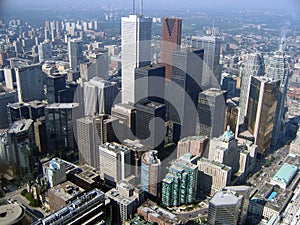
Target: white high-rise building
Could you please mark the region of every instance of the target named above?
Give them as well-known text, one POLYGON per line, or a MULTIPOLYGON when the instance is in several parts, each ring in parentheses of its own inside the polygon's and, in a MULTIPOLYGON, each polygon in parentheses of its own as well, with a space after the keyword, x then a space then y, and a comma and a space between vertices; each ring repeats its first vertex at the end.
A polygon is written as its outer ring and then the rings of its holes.
POLYGON ((69 60, 70 68, 74 69, 72 70, 77 70, 77 67, 84 61, 83 52, 83 45, 82 40, 78 39, 73 39, 68 42, 68 48, 69 60))
POLYGON ((52 52, 51 43, 50 45, 49 41, 46 41, 38 45, 38 52, 39 58, 39 62, 44 62, 46 60, 51 58, 52 56, 52 52))
POLYGON ((117 84, 114 82, 105 81, 98 77, 95 77, 89 81, 84 83, 84 101, 85 115, 88 116, 92 116, 98 113, 109 114, 111 113, 111 107, 112 107, 116 97, 118 93, 117 84))
POLYGON ((115 143, 108 143, 108 142, 104 144, 99 146, 100 168, 100 176, 105 179, 115 183, 125 179, 127 177, 131 175, 131 169, 130 164, 131 156, 130 149, 123 145, 115 143))
POLYGON ((152 20, 151 18, 147 18, 140 14, 141 15, 129 15, 129 17, 122 17, 121 24, 121 32, 122 42, 121 41, 122 50, 122 103, 135 103, 135 87, 134 83, 135 75, 135 68, 150 65, 151 61, 151 34, 152 20))

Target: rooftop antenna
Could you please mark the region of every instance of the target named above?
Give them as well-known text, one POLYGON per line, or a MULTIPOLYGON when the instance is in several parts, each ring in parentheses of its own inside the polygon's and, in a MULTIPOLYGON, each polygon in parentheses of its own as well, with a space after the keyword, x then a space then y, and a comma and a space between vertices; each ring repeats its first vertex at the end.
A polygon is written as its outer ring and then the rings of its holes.
POLYGON ((133 0, 133 4, 132 6, 133 12, 133 16, 135 13, 135 0, 133 0))
POLYGON ((143 15, 143 0, 140 0, 140 15, 143 15))

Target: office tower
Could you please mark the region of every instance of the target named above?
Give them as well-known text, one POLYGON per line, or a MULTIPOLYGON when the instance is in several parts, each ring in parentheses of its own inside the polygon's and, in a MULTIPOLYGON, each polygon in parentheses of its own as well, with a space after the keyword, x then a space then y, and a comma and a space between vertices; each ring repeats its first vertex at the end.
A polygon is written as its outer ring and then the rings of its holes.
POLYGON ((80 64, 80 76, 86 81, 88 81, 94 77, 99 77, 106 80, 109 76, 108 54, 108 51, 103 49, 104 50, 97 49, 88 55, 88 62, 80 64))
POLYGON ((38 49, 39 61, 41 63, 49 59, 51 59, 52 55, 52 53, 51 44, 48 42, 46 41, 38 45, 38 49))
POLYGON ((197 114, 196 110, 199 92, 203 91, 202 90, 200 84, 201 84, 202 70, 202 64, 204 52, 205 51, 201 50, 192 48, 184 48, 186 49, 175 50, 173 54, 172 81, 176 84, 166 85, 166 92, 165 96, 168 114, 168 120, 169 120, 181 125, 181 137, 183 137, 191 135, 195 135, 196 114, 197 114))
POLYGON ((37 171, 35 163, 37 162, 37 156, 35 150, 34 140, 33 121, 30 119, 26 120, 22 120, 14 122, 10 128, 7 133, 7 141, 8 149, 6 161, 9 165, 11 169, 11 178, 15 179, 17 178, 25 180, 30 177, 34 175, 37 171))
POLYGON ((77 67, 84 61, 83 54, 83 45, 82 40, 78 39, 71 39, 70 41, 69 39, 68 46, 69 62, 70 68, 74 69, 72 70, 77 70, 77 67))
POLYGON ((44 88, 45 83, 46 75, 42 70, 42 65, 40 64, 33 64, 35 65, 31 65, 18 68, 17 67, 15 68, 18 96, 18 100, 21 102, 26 102, 36 100, 43 100, 45 99, 44 88))
POLYGON ((50 188, 51 188, 57 185, 66 181, 67 180, 66 175, 66 166, 65 164, 61 159, 57 158, 53 158, 53 159, 43 164, 43 175, 46 179, 50 188))
POLYGON ((94 115, 98 113, 103 114, 110 114, 111 112, 111 107, 112 107, 116 97, 118 93, 117 84, 114 82, 105 81, 98 77, 95 77, 90 80, 86 82, 84 82, 84 101, 85 115, 90 116, 94 115))
POLYGON ((248 209, 249 205, 249 201, 252 188, 247 186, 228 186, 223 189, 223 191, 229 192, 233 194, 237 197, 239 198, 242 197, 241 205, 239 210, 239 214, 238 223, 241 224, 245 224, 247 217, 248 209))
POLYGON ((141 186, 143 190, 147 193, 149 198, 160 199, 161 195, 161 163, 159 158, 158 157, 158 152, 155 150, 149 150, 142 155, 141 172, 141 186))
POLYGON ((126 139, 121 143, 130 149, 131 153, 131 162, 132 168, 131 170, 133 175, 135 179, 135 183, 136 185, 140 184, 141 180, 141 172, 142 156, 145 152, 150 151, 142 144, 141 144, 140 140, 136 139, 134 140, 128 139, 126 139))
POLYGON ((166 116, 166 109, 165 105, 155 102, 147 100, 143 100, 136 104, 136 137, 140 139, 141 143, 148 149, 157 149, 159 152, 160 157, 161 152, 164 148, 165 126, 166 116))
POLYGON ((164 103, 165 80, 165 66, 162 66, 158 64, 147 66, 136 68, 135 71, 135 102, 137 102, 143 98, 160 103, 164 103))
POLYGON ((282 142, 281 136, 282 138, 285 134, 285 104, 288 85, 288 78, 290 74, 289 64, 288 66, 287 58, 283 52, 278 51, 274 53, 273 57, 270 59, 270 63, 267 68, 266 76, 276 80, 280 80, 280 89, 278 95, 278 99, 276 111, 276 115, 275 122, 273 130, 272 139, 271 145, 274 146, 279 145, 281 140, 282 142))
POLYGON ((136 108, 130 105, 126 104, 118 103, 113 106, 111 110, 111 115, 116 118, 117 118, 119 123, 118 128, 119 129, 115 130, 117 138, 121 141, 125 140, 126 139, 131 139, 135 136, 135 132, 136 124, 135 125, 136 117, 136 108))
POLYGON ((7 129, 9 126, 8 114, 7 109, 7 105, 10 103, 15 103, 17 100, 17 95, 16 91, 5 91, 1 92, 0 90, 0 129, 7 129))
POLYGON ((53 104, 48 104, 45 110, 46 119, 47 137, 49 149, 49 153, 53 153, 60 158, 65 159, 71 162, 78 160, 78 150, 73 131, 77 129, 73 125, 77 118, 76 110, 78 110, 79 104, 77 103, 55 103, 53 104))
POLYGON ((114 133, 114 128, 113 123, 118 123, 117 118, 112 117, 108 115, 100 114, 101 115, 90 116, 84 117, 77 119, 77 140, 79 151, 79 160, 80 164, 87 164, 93 167, 98 171, 100 170, 99 146, 107 142, 112 142, 116 140, 114 133))
POLYGON ((198 170, 197 165, 195 165, 196 161, 200 158, 197 156, 192 156, 191 154, 187 153, 172 163, 172 164, 169 168, 168 172, 162 182, 162 204, 168 207, 177 206, 184 204, 189 204, 193 203, 196 199, 198 170))
POLYGON ((126 221, 134 217, 134 215, 137 211, 137 209, 144 201, 144 197, 143 199, 144 192, 141 190, 135 187, 128 182, 126 181, 121 181, 117 183, 117 187, 112 189, 109 191, 105 193, 105 197, 109 199, 111 203, 111 207, 113 214, 112 220, 112 224, 118 224, 123 225, 127 224, 126 221))
POLYGON ((228 166, 202 157, 197 163, 199 171, 198 181, 199 189, 199 190, 203 192, 211 195, 215 193, 216 191, 220 191, 225 187, 229 185, 230 185, 230 181, 232 176, 232 171, 231 167, 228 166))
POLYGON ((25 103, 17 102, 19 103, 9 103, 7 106, 7 114, 10 127, 15 121, 16 121, 24 119, 29 119, 31 118, 30 105, 31 104, 25 103))
POLYGON ((263 76, 264 74, 264 66, 265 68, 264 62, 263 55, 258 53, 252 53, 247 56, 247 60, 242 71, 242 80, 240 97, 240 101, 239 105, 240 109, 240 116, 239 123, 243 125, 244 121, 247 111, 249 94, 251 79, 252 76, 263 76))
POLYGON ((135 68, 150 65, 151 61, 151 40, 152 20, 151 18, 147 18, 142 15, 129 15, 129 17, 122 17, 121 22, 122 23, 121 28, 122 63, 122 103, 134 103, 135 93, 135 86, 134 88, 135 80, 135 68))
POLYGON ((255 143, 258 147, 258 153, 263 154, 269 150, 272 136, 272 132, 274 127, 276 116, 276 110, 280 85, 280 80, 272 80, 271 78, 261 77, 256 77, 251 78, 248 106, 246 119, 247 123, 247 127, 248 131, 252 134, 255 140, 255 143))
POLYGON ((66 89, 66 75, 64 74, 56 73, 52 73, 49 75, 47 75, 46 79, 46 83, 47 93, 46 93, 48 104, 59 103, 60 101, 59 96, 59 92, 65 89, 66 89))
POLYGON ((224 133, 224 127, 226 107, 226 92, 219 89, 214 88, 210 88, 199 94, 198 106, 197 108, 199 120, 199 124, 197 126, 197 134, 204 135, 211 137, 217 137, 224 133))
POLYGON ((96 224, 105 224, 106 219, 107 203, 105 203, 105 194, 101 191, 97 189, 94 189, 77 198, 69 203, 65 206, 41 219, 34 222, 33 225, 41 225, 50 223, 54 225, 65 224, 69 224, 71 225, 89 223, 92 221, 96 224))
POLYGON ((179 49, 181 45, 181 35, 182 23, 182 19, 176 18, 163 18, 162 21, 162 34, 161 55, 161 64, 166 67, 166 78, 171 81, 172 73, 172 57, 173 51, 179 49))
POLYGON ((209 202, 209 206, 207 224, 211 225, 220 224, 227 224, 238 225, 239 213, 241 207, 242 197, 238 197, 233 194, 229 192, 219 191, 221 192, 216 192, 212 199, 209 202))
POLYGON ((237 96, 237 90, 236 85, 237 87, 237 81, 236 76, 225 76, 222 80, 222 82, 221 89, 227 92, 227 97, 228 99, 233 98, 237 96))
POLYGON ((237 141, 235 138, 235 134, 230 130, 230 127, 227 127, 227 130, 221 136, 213 138, 210 140, 209 149, 208 159, 231 167, 232 169, 232 173, 236 173, 239 169, 239 154, 238 150, 237 141))
POLYGON ((201 157, 207 149, 209 140, 207 137, 203 136, 190 136, 182 139, 178 142, 177 149, 177 159, 181 157, 183 155, 187 153, 201 157))
POLYGON ((192 37, 192 47, 200 49, 204 49, 204 62, 203 69, 202 80, 201 84, 205 87, 219 87, 219 85, 221 81, 220 58, 220 41, 217 37, 213 36, 205 36, 203 37, 192 37), (217 81, 218 83, 214 82, 217 81))
POLYGON ((104 144, 99 146, 100 164, 100 176, 106 180, 115 183, 126 178, 131 175, 130 161, 131 161, 130 149, 122 145, 115 143, 108 143, 108 142, 104 144))
POLYGON ((204 56, 204 52, 202 49, 188 48, 173 51, 173 58, 172 77, 172 81, 181 87, 189 96, 195 105, 197 105, 198 95, 202 90, 200 84, 201 86, 202 70, 202 65, 203 67, 202 61, 204 56))

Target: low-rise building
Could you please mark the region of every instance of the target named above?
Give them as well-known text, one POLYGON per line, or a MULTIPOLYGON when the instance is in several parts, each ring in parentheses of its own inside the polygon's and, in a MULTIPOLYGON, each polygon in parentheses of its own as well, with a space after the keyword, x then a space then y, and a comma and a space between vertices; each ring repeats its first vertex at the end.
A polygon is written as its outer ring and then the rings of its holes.
POLYGON ((152 224, 165 225, 182 224, 180 220, 178 219, 176 215, 162 208, 157 206, 154 202, 150 201, 147 201, 141 206, 137 209, 137 214, 143 219, 148 222, 152 224))
POLYGON ((52 188, 48 190, 48 196, 50 208, 51 211, 55 211, 60 209, 61 207, 65 206, 69 203, 71 202, 84 191, 83 189, 74 184, 69 181, 67 181, 63 183, 55 186, 52 188))

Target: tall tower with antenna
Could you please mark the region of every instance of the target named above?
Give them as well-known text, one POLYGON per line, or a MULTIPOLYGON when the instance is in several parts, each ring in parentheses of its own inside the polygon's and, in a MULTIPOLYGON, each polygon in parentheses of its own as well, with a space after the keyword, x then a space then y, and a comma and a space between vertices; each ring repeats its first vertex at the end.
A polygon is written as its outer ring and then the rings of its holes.
POLYGON ((140 0, 140 10, 139 14, 136 14, 135 5, 135 0, 133 0, 133 14, 126 17, 122 17, 121 22, 121 36, 122 58, 121 60, 122 64, 122 103, 130 103, 134 104, 136 99, 135 86, 135 68, 146 66, 151 64, 151 52, 152 18, 146 17, 143 16, 143 0, 140 0))

